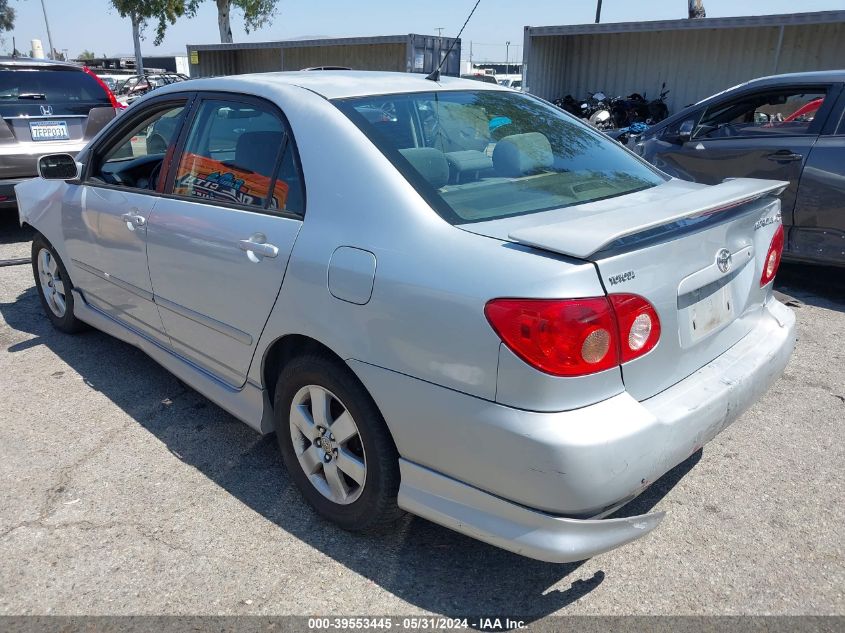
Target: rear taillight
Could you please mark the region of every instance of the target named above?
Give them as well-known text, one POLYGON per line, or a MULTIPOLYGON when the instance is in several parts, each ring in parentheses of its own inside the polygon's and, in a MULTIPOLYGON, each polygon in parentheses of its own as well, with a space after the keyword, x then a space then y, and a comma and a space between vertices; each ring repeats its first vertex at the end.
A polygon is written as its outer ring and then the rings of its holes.
POLYGON ((485 315, 493 328, 505 344, 516 354, 533 367, 557 376, 577 376, 598 372, 617 365, 617 335, 613 312, 609 302, 605 297, 558 300, 518 299, 493 299, 485 305, 485 315))
POLYGON ((648 301, 639 295, 629 294, 609 294, 616 317, 619 333, 620 362, 624 363, 645 354, 655 347, 660 337, 660 322, 655 309, 648 301))
POLYGON ((587 375, 611 368, 640 356, 654 348, 660 338, 660 323, 654 307, 640 296, 627 294, 612 294, 606 297, 553 300, 527 299, 493 299, 485 305, 485 315, 493 328, 508 348, 530 365, 552 375, 569 377, 587 375))
POLYGON ((84 66, 83 71, 95 79, 96 81, 106 93, 109 98, 112 107, 116 110, 122 110, 125 106, 122 105, 117 101, 115 96, 106 83, 97 75, 86 66, 84 66))
POLYGON ((764 261, 762 274, 760 281, 760 286, 762 287, 770 283, 775 277, 781 261, 784 245, 785 236, 783 226, 779 225, 774 235, 764 261))

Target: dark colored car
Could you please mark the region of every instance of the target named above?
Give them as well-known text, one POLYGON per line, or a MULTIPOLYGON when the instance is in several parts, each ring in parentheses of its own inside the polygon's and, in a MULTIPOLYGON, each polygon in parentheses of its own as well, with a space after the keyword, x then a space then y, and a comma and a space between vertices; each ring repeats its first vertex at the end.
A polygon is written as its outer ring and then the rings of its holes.
POLYGON ((118 100, 125 105, 129 104, 139 97, 159 87, 188 80, 188 76, 180 73, 160 72, 154 73, 146 73, 143 75, 134 75, 125 79, 118 90, 118 100))
POLYGON ((788 233, 784 257, 796 260, 845 266, 845 90, 845 70, 788 74, 757 79, 724 91, 687 108, 646 130, 633 149, 664 172, 682 179, 714 185, 729 177, 755 177, 788 181, 789 185, 781 196, 783 223, 788 233))
POLYGON ((75 154, 114 116, 118 105, 108 87, 85 67, 77 64, 22 58, 2 57, 0 61, 0 210, 16 208, 14 185, 37 175, 37 162, 40 156, 59 152, 75 154))
POLYGON ((474 73, 472 74, 463 74, 460 76, 461 78, 479 81, 487 83, 497 84, 498 83, 493 75, 489 75, 482 73, 474 73))

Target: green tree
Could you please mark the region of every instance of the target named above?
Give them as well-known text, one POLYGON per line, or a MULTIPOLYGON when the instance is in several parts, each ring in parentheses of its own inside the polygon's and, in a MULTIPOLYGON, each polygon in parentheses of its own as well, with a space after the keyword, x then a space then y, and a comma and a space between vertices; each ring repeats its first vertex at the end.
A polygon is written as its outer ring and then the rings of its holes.
MULTIPOLYGON (((221 43, 233 43, 231 24, 231 12, 233 8, 239 9, 244 15, 245 30, 248 33, 272 22, 275 15, 278 0, 213 0, 216 4, 218 13, 218 24, 221 43)), ((187 0, 186 9, 189 13, 194 14, 198 5, 204 0, 187 0)))
POLYGON ((15 10, 9 4, 9 0, 0 0, 0 31, 11 31, 14 27, 14 25, 16 14, 15 10))
POLYGON ((85 49, 78 55, 77 59, 84 60, 91 60, 95 59, 95 53, 86 49, 85 49))
POLYGON ((164 37, 168 24, 174 24, 176 19, 193 10, 195 0, 110 0, 113 6, 123 18, 129 18, 132 24, 134 48, 137 73, 143 74, 143 65, 140 42, 143 37, 143 32, 148 20, 155 18, 157 22, 154 44, 159 45, 164 37))

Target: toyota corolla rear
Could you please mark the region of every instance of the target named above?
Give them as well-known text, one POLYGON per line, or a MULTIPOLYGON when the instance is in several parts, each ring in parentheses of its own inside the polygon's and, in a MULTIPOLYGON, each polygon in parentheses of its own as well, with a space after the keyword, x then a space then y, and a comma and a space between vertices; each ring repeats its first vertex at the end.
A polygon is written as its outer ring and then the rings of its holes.
MULTIPOLYGON (((747 179, 730 180, 712 187, 670 179, 615 143, 544 102, 512 91, 470 89, 349 99, 337 104, 387 157, 437 213, 455 229, 508 248, 508 260, 521 253, 525 288, 484 298, 483 323, 500 341, 494 403, 444 391, 424 403, 428 427, 452 429, 437 455, 416 450, 427 440, 418 437, 406 455, 403 446, 401 505, 418 514, 503 547, 544 560, 578 560, 638 538, 659 523, 660 513, 624 519, 602 519, 719 433, 760 396, 784 369, 794 345, 794 315, 773 298, 771 289, 784 245, 778 194, 786 183, 747 179), (565 280, 591 268, 594 285, 566 286, 565 280), (561 289, 551 297, 543 284, 561 289)), ((376 397, 390 423, 394 401, 413 397, 397 380, 387 395, 376 397)))

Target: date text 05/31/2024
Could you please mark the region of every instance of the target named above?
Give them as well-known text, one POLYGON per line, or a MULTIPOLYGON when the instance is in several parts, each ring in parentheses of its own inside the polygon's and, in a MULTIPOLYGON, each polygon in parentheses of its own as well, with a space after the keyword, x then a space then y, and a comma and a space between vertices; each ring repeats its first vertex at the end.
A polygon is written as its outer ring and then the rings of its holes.
POLYGON ((490 631, 506 631, 524 628, 525 624, 523 620, 495 617, 462 618, 430 617, 313 617, 308 619, 308 628, 312 630, 392 630, 459 630, 472 628, 490 631))

